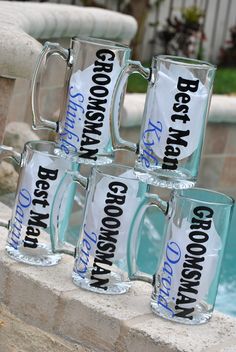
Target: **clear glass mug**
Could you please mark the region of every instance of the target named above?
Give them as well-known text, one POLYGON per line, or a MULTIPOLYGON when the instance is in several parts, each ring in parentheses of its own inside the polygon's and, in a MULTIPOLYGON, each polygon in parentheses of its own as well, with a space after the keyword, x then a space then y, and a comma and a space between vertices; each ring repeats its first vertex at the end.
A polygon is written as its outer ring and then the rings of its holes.
MULTIPOLYGON (((128 270, 130 279, 147 281, 153 284, 153 290, 151 298, 151 308, 154 313, 169 320, 186 324, 200 324, 206 322, 211 318, 215 303, 221 267, 234 201, 231 197, 221 193, 199 188, 175 190, 172 194, 170 201, 163 203, 161 210, 165 212, 166 220, 163 245, 157 266, 156 274, 152 277, 137 270, 136 265, 136 234, 139 224, 137 220, 142 214, 144 209, 141 203, 134 217, 128 244, 128 251, 130 255, 128 259, 128 270)), ((159 207, 157 196, 150 193, 146 201, 150 204, 155 204, 159 207)))
MULTIPOLYGON (((137 157, 135 167, 137 177, 144 181, 157 186, 169 188, 189 188, 195 185, 197 178, 209 107, 212 91, 214 76, 216 68, 212 65, 206 62, 192 59, 172 56, 161 56, 153 56, 151 68, 151 77, 149 83, 145 104, 139 141, 138 145, 134 143, 127 142, 120 137, 115 127, 117 122, 113 120, 113 143, 116 149, 126 149, 137 153, 137 157)), ((119 86, 123 85, 122 74, 115 89, 119 90, 119 86)), ((115 112, 119 103, 115 99, 113 109, 115 112)), ((117 112, 113 115, 116 119, 117 112)))
MULTIPOLYGON (((112 162, 114 158, 114 150, 111 139, 110 122, 112 116, 111 111, 114 88, 120 73, 124 70, 128 75, 135 72, 140 74, 148 78, 151 70, 143 67, 139 61, 134 61, 130 60, 131 50, 129 47, 115 42, 92 38, 72 38, 70 47, 68 50, 55 43, 46 42, 34 71, 32 82, 32 95, 33 129, 49 129, 57 132, 58 134, 56 141, 65 154, 76 153, 81 158, 81 162, 91 164, 104 164, 112 162), (39 110, 39 78, 47 64, 48 59, 53 55, 58 55, 67 63, 67 71, 65 82, 64 98, 62 100, 59 121, 55 122, 40 115, 39 110)), ((124 84, 121 89, 117 91, 117 101, 119 105, 116 128, 119 129, 118 122, 124 95, 124 84)))
MULTIPOLYGON (((21 154, 15 151, 12 147, 0 146, 0 161, 6 158, 11 158, 15 160, 20 167, 20 169, 15 201, 11 219, 8 226, 9 230, 6 248, 8 255, 15 260, 28 264, 42 266, 49 266, 57 264, 62 257, 58 254, 54 254, 51 249, 50 237, 48 233, 49 229, 49 219, 53 198, 59 183, 67 170, 78 170, 78 164, 71 158, 62 158, 58 153, 58 149, 55 142, 42 141, 31 141, 26 143, 21 154)), ((59 210, 63 213, 70 212, 73 201, 75 190, 72 186, 67 192, 65 200, 66 206, 59 210)))
POLYGON ((124 293, 129 289, 130 285, 127 273, 127 246, 130 226, 132 222, 132 218, 138 206, 144 199, 149 186, 136 178, 133 169, 119 164, 111 164, 109 165, 97 166, 93 168, 89 178, 85 178, 77 173, 67 173, 61 183, 57 191, 54 201, 55 204, 52 209, 51 220, 51 230, 52 248, 54 252, 71 254, 75 256, 75 260, 72 277, 75 284, 82 288, 99 293, 110 294, 120 294, 124 293), (65 246, 64 239, 60 240, 60 228, 61 224, 60 219, 57 214, 63 200, 64 190, 73 182, 77 182, 84 187, 87 187, 87 192, 83 217, 83 222, 78 234, 78 242, 76 250, 68 244, 65 246))

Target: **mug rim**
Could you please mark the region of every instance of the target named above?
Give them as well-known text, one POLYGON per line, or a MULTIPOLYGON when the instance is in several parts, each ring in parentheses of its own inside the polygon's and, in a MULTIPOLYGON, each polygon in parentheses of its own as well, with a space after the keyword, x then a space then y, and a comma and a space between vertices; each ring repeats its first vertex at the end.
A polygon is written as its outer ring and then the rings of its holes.
POLYGON ((221 192, 205 188, 197 187, 192 187, 194 188, 190 188, 174 190, 173 193, 176 198, 180 198, 193 201, 193 202, 197 202, 201 203, 206 204, 229 206, 233 206, 235 202, 235 201, 232 197, 225 194, 221 192), (193 196, 191 193, 196 191, 200 192, 199 191, 213 195, 216 195, 223 198, 221 202, 220 199, 216 201, 212 200, 203 200, 193 196))
POLYGON ((213 64, 203 60, 194 59, 181 56, 169 55, 154 55, 153 57, 153 61, 168 61, 168 62, 173 64, 185 66, 190 67, 188 66, 193 66, 197 68, 202 69, 210 68, 216 70, 217 68, 217 66, 213 64))
POLYGON ((75 36, 70 39, 74 42, 78 42, 79 41, 85 43, 90 43, 103 46, 107 46, 111 47, 115 49, 129 49, 127 50, 131 51, 131 49, 128 45, 113 41, 108 39, 104 39, 92 37, 80 36, 75 36))
POLYGON ((24 150, 29 150, 39 154, 45 155, 45 154, 51 157, 57 158, 68 159, 72 161, 73 162, 76 156, 77 155, 73 156, 73 154, 67 155, 65 153, 61 154, 55 154, 55 149, 58 149, 60 152, 60 147, 58 146, 56 142, 52 141, 44 140, 32 140, 25 143, 24 150), (53 146, 53 152, 49 151, 45 151, 45 152, 41 150, 38 150, 34 147, 38 145, 44 145, 53 146))

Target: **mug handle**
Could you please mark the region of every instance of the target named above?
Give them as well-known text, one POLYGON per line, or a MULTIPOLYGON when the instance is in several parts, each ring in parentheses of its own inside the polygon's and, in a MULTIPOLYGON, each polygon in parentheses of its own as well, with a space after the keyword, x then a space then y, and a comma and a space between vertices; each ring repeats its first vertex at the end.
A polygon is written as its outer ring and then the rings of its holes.
MULTIPOLYGON (((81 175, 80 173, 72 171, 67 171, 61 180, 57 189, 53 200, 51 213, 50 216, 50 236, 52 251, 55 253, 62 253, 70 255, 75 256, 75 248, 72 244, 66 243, 64 235, 69 221, 61 221, 60 210, 63 203, 64 197, 70 187, 73 183, 78 184, 86 190, 88 185, 88 178, 81 175)), ((68 214, 71 210, 71 206, 70 209, 65 209, 68 214)), ((69 219, 69 214, 67 218, 69 219)))
POLYGON ((16 151, 15 151, 13 147, 6 146, 4 145, 0 145, 0 162, 5 159, 10 158, 18 165, 20 165, 21 161, 22 155, 16 151))
MULTIPOLYGON (((32 127, 36 130, 45 129, 52 130, 57 132, 59 129, 58 122, 53 121, 46 118, 40 115, 39 104, 39 91, 41 78, 43 73, 46 69, 49 58, 54 55, 57 55, 65 61, 67 65, 70 69, 72 65, 72 57, 69 50, 64 48, 57 43, 46 42, 39 56, 33 73, 31 85, 31 100, 33 119, 33 123, 32 127), (45 59, 45 67, 43 71, 43 63, 45 59)), ((65 84, 64 91, 65 92, 66 85, 65 84)))
POLYGON ((143 67, 140 61, 128 60, 128 64, 126 66, 121 72, 119 77, 116 83, 113 95, 112 102, 112 108, 111 129, 111 133, 112 143, 116 151, 121 149, 133 152, 137 152, 138 148, 138 144, 122 139, 119 132, 119 111, 121 111, 121 105, 123 102, 123 91, 126 84, 129 76, 134 73, 138 73, 142 75, 146 80, 150 80, 151 76, 151 69, 143 67))
MULTIPOLYGON (((9 158, 13 160, 17 165, 20 165, 21 161, 22 155, 16 151, 15 151, 13 147, 6 146, 4 145, 0 145, 0 162, 5 159, 9 158)), ((8 229, 9 229, 9 221, 0 220, 0 226, 4 227, 8 229)))
POLYGON ((158 195, 154 194, 150 194, 146 193, 144 199, 139 206, 133 218, 130 229, 129 234, 127 246, 127 256, 128 276, 130 280, 135 280, 144 281, 153 284, 155 275, 151 275, 137 270, 137 263, 136 265, 137 257, 138 231, 143 217, 146 211, 150 206, 154 206, 158 208, 165 216, 169 213, 169 202, 162 200, 158 195))

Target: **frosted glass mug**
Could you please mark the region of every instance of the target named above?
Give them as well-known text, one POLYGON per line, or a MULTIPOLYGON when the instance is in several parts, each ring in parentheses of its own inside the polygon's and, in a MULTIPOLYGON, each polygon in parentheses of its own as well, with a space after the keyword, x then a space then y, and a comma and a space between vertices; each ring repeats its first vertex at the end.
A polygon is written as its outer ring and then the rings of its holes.
MULTIPOLYGON (((9 223, 9 230, 6 248, 7 253, 13 259, 28 264, 42 266, 49 266, 57 264, 61 258, 61 255, 52 253, 49 231, 49 218, 54 195, 61 179, 67 170, 78 170, 78 164, 71 158, 62 158, 58 153, 58 148, 55 143, 41 140, 27 142, 22 153, 17 153, 12 147, 0 146, 0 160, 7 158, 11 158, 15 160, 20 167, 19 176, 14 206, 11 219, 9 223)), ((67 194, 65 197, 65 206, 60 210, 64 215, 71 210, 75 189, 72 187, 67 189, 67 194)))
MULTIPOLYGON (((130 74, 136 71, 145 77, 149 77, 150 70, 143 67, 139 61, 134 61, 130 60, 131 52, 130 48, 119 43, 95 38, 78 38, 76 37, 71 39, 71 44, 68 50, 62 47, 57 43, 46 42, 40 55, 33 75, 32 84, 32 97, 33 127, 36 129, 49 129, 57 132, 57 142, 61 149, 65 154, 76 153, 82 163, 95 164, 104 164, 112 162, 114 155, 114 149, 112 144, 110 127, 113 116, 111 110, 115 85, 120 74, 124 69, 130 74), (48 118, 40 115, 39 96, 39 85, 38 81, 47 65, 48 59, 54 55, 58 55, 66 62, 67 72, 65 79, 64 97, 61 102, 59 121, 55 122, 48 118)), ((125 86, 117 92, 117 99, 119 107, 117 111, 117 127, 125 90, 125 86)))
MULTIPOLYGON (((215 67, 207 62, 179 57, 161 55, 153 57, 151 68, 151 75, 149 81, 139 140, 138 144, 125 141, 120 136, 116 127, 116 115, 114 112, 113 143, 117 149, 126 149, 137 153, 135 168, 137 176, 144 181, 157 186, 169 188, 188 188, 194 186, 197 179, 201 154, 204 138, 206 124, 211 96, 215 71, 215 67)), ((123 79, 121 75, 116 87, 118 91, 123 84, 123 79)), ((113 109, 116 111, 118 104, 115 99, 113 109)))
MULTIPOLYGON (((162 207, 165 211, 166 219, 164 234, 164 240, 156 272, 153 278, 146 274, 138 271, 136 267, 136 235, 139 224, 138 220, 144 208, 141 203, 134 217, 128 244, 128 258, 129 276, 132 281, 136 279, 147 281, 153 284, 153 290, 151 298, 151 308, 154 313, 166 319, 186 324, 200 324, 208 321, 212 317, 217 291, 222 260, 228 233, 234 200, 230 197, 218 192, 197 188, 175 190, 172 194, 170 201, 164 203, 162 207)), ((149 199, 144 200, 146 204, 155 204, 159 207, 160 201, 157 195, 148 194, 149 199)))

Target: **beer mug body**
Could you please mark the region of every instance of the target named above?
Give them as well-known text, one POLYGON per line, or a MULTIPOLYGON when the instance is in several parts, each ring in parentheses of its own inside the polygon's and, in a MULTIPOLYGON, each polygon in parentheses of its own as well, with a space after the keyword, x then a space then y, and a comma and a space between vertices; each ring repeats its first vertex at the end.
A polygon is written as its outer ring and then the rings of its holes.
POLYGON ((170 202, 168 217, 166 222, 165 237, 165 242, 163 246, 162 253, 155 279, 155 282, 151 299, 151 305, 153 312, 165 318, 175 321, 187 324, 200 324, 209 320, 213 312, 219 279, 221 264, 229 226, 233 201, 230 197, 217 192, 210 191, 202 189, 193 188, 175 191, 170 202))
MULTIPOLYGON (((73 38, 71 42, 70 56, 72 60, 68 81, 67 96, 65 107, 62 111, 59 126, 59 133, 57 141, 62 151, 68 154, 71 152, 77 154, 83 163, 94 164, 104 164, 112 162, 114 154, 111 138, 110 124, 112 103, 114 88, 118 77, 123 69, 127 66, 130 55, 130 48, 117 43, 109 41, 92 38, 91 39, 73 38)), ((123 91, 120 95, 119 101, 123 102, 123 91)))
MULTIPOLYGON (((52 253, 51 249, 49 233, 49 219, 53 198, 60 180, 67 169, 73 169, 75 164, 71 158, 63 158, 58 155, 58 149, 54 142, 40 141, 27 142, 21 157, 20 170, 14 208, 10 222, 9 231, 6 248, 7 253, 14 259, 28 264, 46 266, 57 264, 60 259, 60 255, 52 253)), ((70 195, 70 189, 67 194, 70 195)))
POLYGON ((153 58, 152 67, 152 77, 148 88, 143 119, 143 123, 141 128, 138 159, 137 159, 135 168, 138 177, 146 182, 163 187, 172 188, 189 188, 195 185, 197 178, 208 113, 214 75, 215 70, 214 66, 202 61, 188 59, 179 57, 165 56, 158 56, 153 58))
POLYGON ((76 251, 76 257, 73 272, 73 282, 77 285, 88 290, 100 293, 111 294, 120 294, 124 293, 129 289, 130 285, 127 272, 127 246, 129 231, 133 216, 146 191, 147 185, 139 181, 134 174, 133 169, 116 164, 94 168, 90 177, 84 213, 84 219, 76 251))

